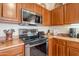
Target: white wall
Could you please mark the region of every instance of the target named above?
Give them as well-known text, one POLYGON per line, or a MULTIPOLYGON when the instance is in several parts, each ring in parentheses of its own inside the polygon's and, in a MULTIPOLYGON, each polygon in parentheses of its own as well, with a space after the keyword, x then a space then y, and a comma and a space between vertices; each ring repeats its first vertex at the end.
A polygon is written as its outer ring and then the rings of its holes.
POLYGON ((47 32, 47 31, 49 28, 50 27, 40 26, 21 26, 17 24, 8 24, 0 23, 0 36, 5 36, 5 33, 2 31, 5 29, 15 29, 15 31, 13 35, 15 35, 15 36, 19 34, 19 29, 25 29, 23 28, 28 29, 38 29, 38 31, 42 31, 47 32))
POLYGON ((15 29, 15 31, 13 35, 17 36, 18 34, 19 36, 19 29, 25 29, 23 28, 28 29, 38 29, 38 31, 42 31, 47 32, 49 28, 51 31, 51 32, 55 34, 55 35, 59 33, 68 33, 70 27, 71 28, 77 28, 77 32, 79 32, 79 24, 73 24, 69 25, 57 26, 21 26, 17 24, 8 24, 0 23, 0 36, 5 36, 5 33, 2 31, 5 29, 15 29))
POLYGON ((68 33, 69 32, 69 28, 76 28, 76 31, 79 32, 79 24, 72 24, 68 25, 58 26, 52 26, 51 30, 54 34, 55 35, 59 33, 68 33))

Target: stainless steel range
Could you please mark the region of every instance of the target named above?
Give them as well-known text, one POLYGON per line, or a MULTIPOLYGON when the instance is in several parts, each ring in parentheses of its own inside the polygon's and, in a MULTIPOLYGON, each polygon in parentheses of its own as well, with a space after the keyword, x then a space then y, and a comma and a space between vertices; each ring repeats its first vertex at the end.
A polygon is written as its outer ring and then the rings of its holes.
MULTIPOLYGON (((33 47, 42 46, 43 43, 42 51, 43 52, 46 54, 46 45, 47 39, 48 38, 44 37, 44 32, 38 32, 38 30, 36 29, 20 29, 19 32, 19 38, 23 40, 25 44, 25 54, 26 56, 30 56, 31 55, 30 52, 31 47, 33 47), (45 44, 45 45, 44 46, 44 44, 45 44), (43 50, 44 48, 44 51, 43 50)), ((41 49, 40 48, 40 50, 41 50, 41 49)), ((31 50, 31 52, 32 52, 32 51, 31 50)))

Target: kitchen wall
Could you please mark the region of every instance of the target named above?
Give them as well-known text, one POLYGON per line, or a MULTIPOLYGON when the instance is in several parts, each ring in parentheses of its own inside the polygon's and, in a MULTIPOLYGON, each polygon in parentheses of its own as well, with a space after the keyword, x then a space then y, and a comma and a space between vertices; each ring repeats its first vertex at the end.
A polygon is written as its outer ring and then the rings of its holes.
POLYGON ((79 24, 73 24, 60 26, 21 26, 17 24, 12 24, 0 23, 0 36, 5 36, 5 33, 2 31, 5 29, 15 29, 15 31, 13 35, 17 36, 19 33, 19 29, 38 29, 38 31, 44 31, 46 33, 48 30, 49 28, 51 32, 55 34, 54 35, 58 34, 59 33, 68 33, 69 32, 69 28, 76 28, 78 33, 79 31, 79 24))
POLYGON ((0 23, 0 36, 5 36, 5 33, 2 31, 5 29, 15 29, 15 31, 13 35, 17 36, 19 33, 19 29, 25 29, 23 28, 28 29, 38 29, 38 31, 42 31, 47 32, 49 28, 48 26, 21 26, 17 24, 12 24, 0 23))
POLYGON ((68 33, 69 32, 69 28, 76 28, 76 30, 79 34, 79 24, 71 24, 69 25, 57 26, 52 26, 51 31, 55 34, 53 35, 57 35, 59 33, 68 33))

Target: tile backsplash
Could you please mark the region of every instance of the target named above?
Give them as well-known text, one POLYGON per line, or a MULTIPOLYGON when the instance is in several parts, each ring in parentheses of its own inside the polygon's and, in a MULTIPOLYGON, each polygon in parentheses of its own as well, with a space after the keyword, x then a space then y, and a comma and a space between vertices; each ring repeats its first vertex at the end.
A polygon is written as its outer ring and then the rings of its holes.
POLYGON ((0 36, 5 36, 5 33, 2 31, 5 29, 15 29, 15 32, 12 34, 16 36, 17 35, 19 35, 19 29, 38 29, 38 31, 44 31, 46 33, 48 30, 49 28, 51 32, 55 34, 53 35, 55 35, 59 33, 68 33, 70 27, 71 28, 77 28, 77 32, 79 32, 79 24, 73 24, 69 25, 57 26, 21 26, 17 24, 10 24, 4 23, 0 23, 0 36))
POLYGON ((15 32, 12 34, 16 36, 17 35, 19 35, 19 29, 38 29, 38 31, 42 31, 47 32, 49 28, 48 26, 21 26, 17 24, 10 24, 4 23, 0 23, 0 36, 5 36, 5 33, 2 31, 5 29, 15 29, 15 32))
POLYGON ((79 32, 79 24, 71 24, 69 25, 57 26, 52 26, 51 32, 52 30, 55 36, 56 35, 59 33, 69 33, 69 28, 76 28, 76 31, 79 32))

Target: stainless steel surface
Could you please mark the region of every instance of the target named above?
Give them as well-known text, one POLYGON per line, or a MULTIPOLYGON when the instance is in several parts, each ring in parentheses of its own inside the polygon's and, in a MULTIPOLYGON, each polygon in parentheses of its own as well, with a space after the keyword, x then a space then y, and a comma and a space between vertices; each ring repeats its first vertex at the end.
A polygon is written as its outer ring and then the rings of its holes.
POLYGON ((26 26, 27 25, 34 26, 38 26, 36 25, 41 26, 42 24, 42 16, 41 15, 36 13, 32 11, 30 11, 26 9, 22 9, 22 23, 20 25, 26 26))

